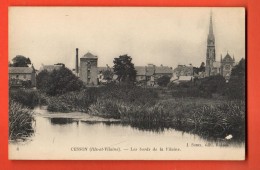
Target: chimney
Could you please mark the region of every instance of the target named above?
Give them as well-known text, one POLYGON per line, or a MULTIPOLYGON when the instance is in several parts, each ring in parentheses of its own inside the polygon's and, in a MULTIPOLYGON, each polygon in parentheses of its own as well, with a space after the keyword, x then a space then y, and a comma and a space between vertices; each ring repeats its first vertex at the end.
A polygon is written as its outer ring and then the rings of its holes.
POLYGON ((76 48, 76 63, 75 67, 76 75, 78 76, 79 71, 78 64, 78 48, 76 48))

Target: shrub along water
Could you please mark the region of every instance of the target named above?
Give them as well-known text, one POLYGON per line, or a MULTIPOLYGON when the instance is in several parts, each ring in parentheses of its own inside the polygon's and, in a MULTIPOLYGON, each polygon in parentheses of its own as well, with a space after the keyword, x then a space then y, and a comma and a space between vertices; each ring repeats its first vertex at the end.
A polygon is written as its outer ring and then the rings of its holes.
POLYGON ((34 119, 32 114, 33 114, 31 110, 12 100, 9 103, 9 140, 23 139, 28 137, 32 135, 34 131, 33 127, 33 123, 34 119))

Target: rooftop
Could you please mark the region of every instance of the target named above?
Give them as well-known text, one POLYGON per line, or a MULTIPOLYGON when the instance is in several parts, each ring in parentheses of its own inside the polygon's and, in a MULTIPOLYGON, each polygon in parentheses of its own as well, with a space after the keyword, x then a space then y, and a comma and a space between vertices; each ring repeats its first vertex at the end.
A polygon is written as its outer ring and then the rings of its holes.
POLYGON ((16 74, 20 74, 18 73, 23 74, 21 73, 26 74, 33 73, 34 71, 34 69, 30 67, 9 67, 9 73, 16 74))
POLYGON ((43 66, 39 69, 42 71, 43 70, 47 70, 48 72, 52 72, 52 71, 60 69, 60 68, 64 66, 61 65, 41 65, 43 66))
POLYGON ((89 52, 87 53, 80 58, 97 58, 97 56, 93 55, 93 54, 89 52))

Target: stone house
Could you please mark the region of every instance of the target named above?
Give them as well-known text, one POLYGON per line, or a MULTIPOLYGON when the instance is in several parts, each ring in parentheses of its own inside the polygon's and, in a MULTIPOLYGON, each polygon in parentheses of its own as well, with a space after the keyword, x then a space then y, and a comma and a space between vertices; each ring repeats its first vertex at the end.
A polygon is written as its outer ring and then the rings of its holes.
POLYGON ((36 87, 36 72, 33 66, 31 67, 9 67, 9 78, 10 86, 13 87, 22 87, 24 82, 29 82, 31 87, 36 87))

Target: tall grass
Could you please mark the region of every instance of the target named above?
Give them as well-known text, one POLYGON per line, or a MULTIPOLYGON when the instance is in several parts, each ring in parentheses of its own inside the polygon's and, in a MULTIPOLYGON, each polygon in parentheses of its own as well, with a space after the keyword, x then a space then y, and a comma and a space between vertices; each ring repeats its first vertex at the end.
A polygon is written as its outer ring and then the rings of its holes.
MULTIPOLYGON (((112 109, 113 105, 116 105, 115 102, 123 102, 133 104, 141 104, 145 105, 149 104, 151 105, 155 104, 158 99, 158 94, 152 89, 144 89, 140 87, 131 86, 113 85, 107 85, 109 86, 87 88, 78 92, 71 92, 56 96, 49 97, 48 106, 48 110, 54 112, 66 112, 77 111, 86 112, 90 109, 94 109, 89 107, 93 104, 97 105, 108 105, 105 107, 108 111, 112 109), (108 103, 111 99, 113 102, 108 103)), ((117 117, 114 113, 113 117, 117 117)), ((103 116, 106 114, 102 114, 103 116)), ((98 111, 102 112, 101 110, 98 111)), ((94 110, 91 111, 94 112, 94 110)))
POLYGON ((48 107, 47 106, 48 111, 55 112, 66 112, 77 111, 86 112, 91 104, 97 100, 97 96, 95 90, 95 88, 91 89, 87 89, 77 92, 71 92, 63 94, 58 96, 54 96, 49 98, 48 107))
POLYGON ((33 114, 31 110, 22 106, 22 105, 12 100, 10 101, 9 102, 9 140, 23 139, 28 137, 32 135, 34 131, 33 127, 33 123, 34 119, 32 114, 33 114))
POLYGON ((9 92, 9 100, 13 100, 23 105, 24 106, 31 108, 33 108, 38 105, 46 105, 48 100, 48 97, 42 93, 38 92, 40 91, 29 89, 11 89, 9 92))
POLYGON ((230 134, 237 140, 245 140, 245 102, 231 102, 225 103, 225 101, 213 103, 212 101, 204 102, 200 102, 196 99, 178 100, 174 99, 172 100, 159 101, 154 105, 147 105, 128 103, 122 101, 110 100, 104 100, 94 103, 90 106, 89 113, 94 115, 119 119, 123 122, 142 129, 150 129, 173 128, 184 131, 194 133, 206 138, 223 138, 230 134))

